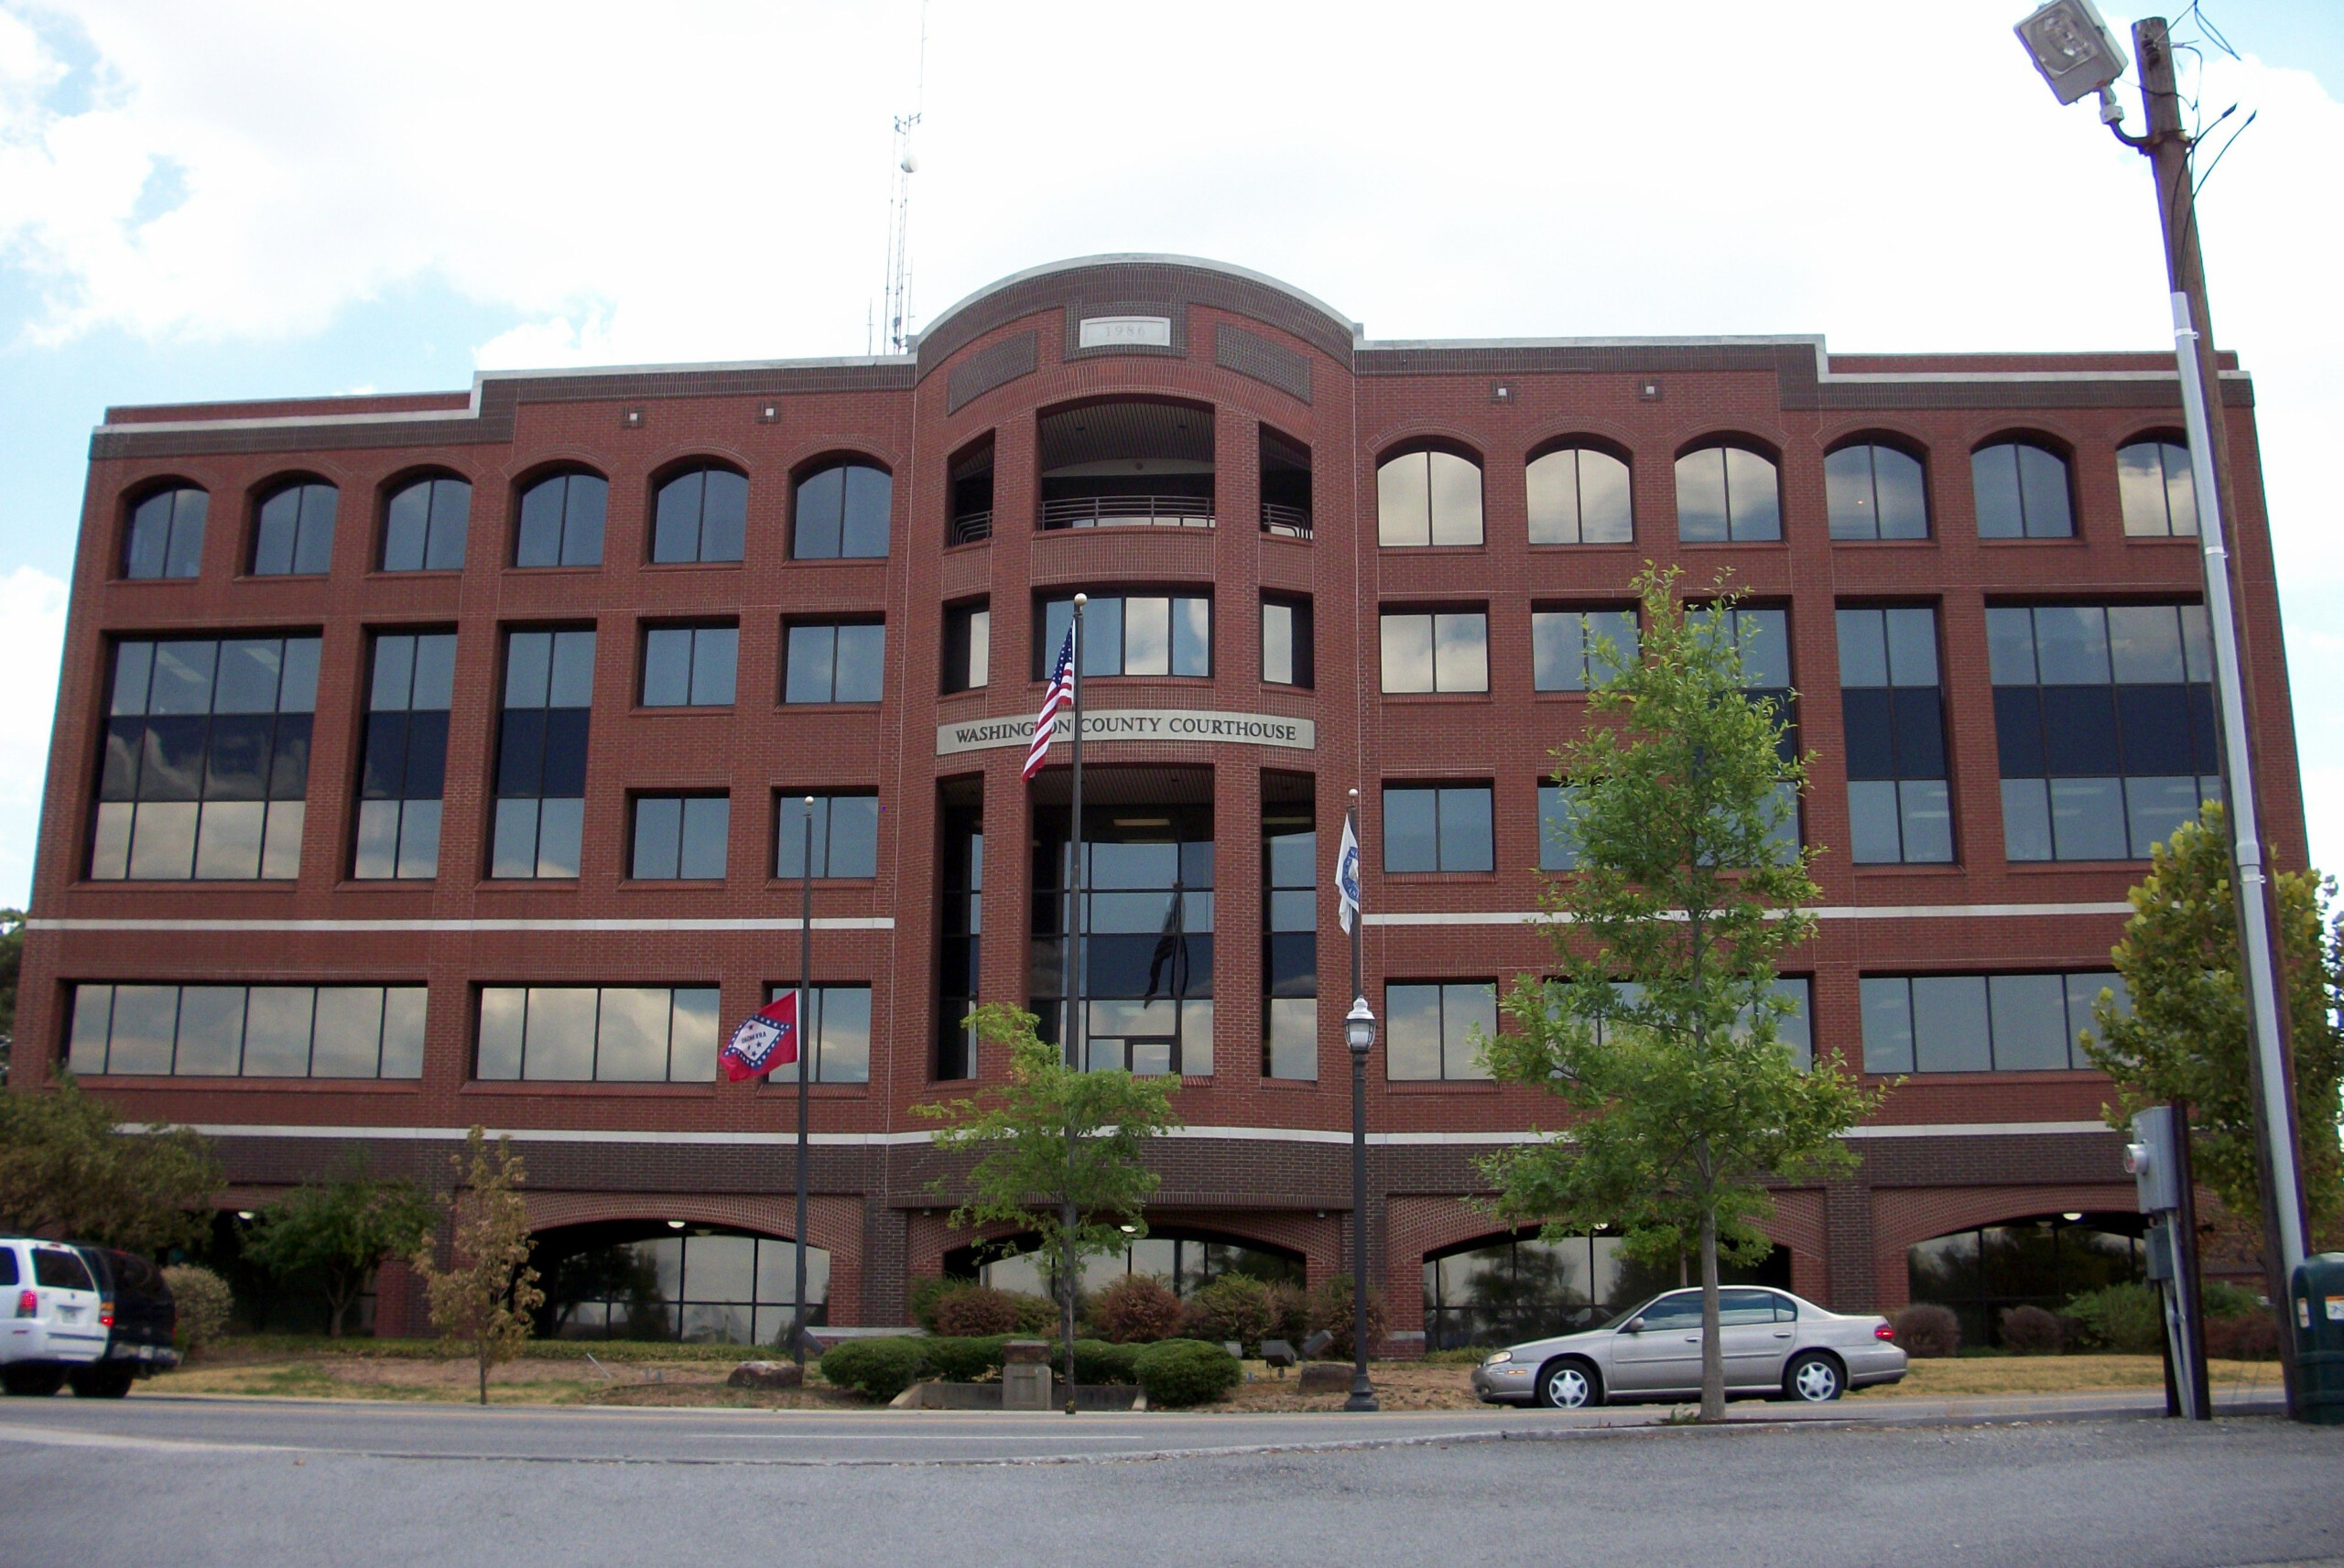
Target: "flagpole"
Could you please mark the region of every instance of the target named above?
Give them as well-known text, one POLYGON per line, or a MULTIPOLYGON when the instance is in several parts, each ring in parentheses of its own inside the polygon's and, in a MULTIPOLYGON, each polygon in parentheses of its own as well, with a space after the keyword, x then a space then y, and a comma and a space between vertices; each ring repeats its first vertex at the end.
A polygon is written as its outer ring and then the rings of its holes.
POLYGON ((797 1012, 798 1126, 796 1165, 795 1260, 795 1303, 792 1338, 794 1361, 802 1371, 806 1359, 808 1194, 810 1033, 808 1010, 811 942, 811 819, 815 800, 810 795, 803 799, 805 818, 801 864, 801 947, 797 1012))
MULTIPOLYGON (((1083 935, 1087 924, 1083 892, 1086 883, 1083 826, 1082 723, 1083 719, 1083 625, 1087 594, 1079 592, 1073 597, 1071 621, 1072 680, 1071 806, 1073 918, 1070 922, 1069 1061, 1076 1072, 1087 1069, 1087 1021, 1084 1005, 1083 935)), ((1066 1386, 1063 1405, 1064 1413, 1077 1413, 1078 1393, 1075 1374, 1075 1319, 1078 1277, 1075 1237, 1078 1218, 1069 1179, 1061 1216, 1062 1325, 1066 1386)), ((1070 1177, 1075 1153, 1075 1136, 1070 1099, 1064 1142, 1070 1177)))

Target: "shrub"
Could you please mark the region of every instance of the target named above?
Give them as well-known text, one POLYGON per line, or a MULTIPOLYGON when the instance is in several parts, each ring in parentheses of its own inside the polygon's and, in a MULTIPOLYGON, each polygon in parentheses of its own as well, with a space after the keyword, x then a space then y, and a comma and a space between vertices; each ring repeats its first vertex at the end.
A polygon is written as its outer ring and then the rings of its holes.
POLYGON ((165 1268, 162 1272, 177 1309, 176 1337, 187 1355, 193 1357, 215 1345, 224 1332, 233 1303, 229 1286, 218 1274, 200 1265, 183 1264, 165 1268))
POLYGON ((2039 1306, 2023 1304, 2003 1309, 2000 1314, 2001 1339, 2004 1348, 2020 1355, 2055 1353, 2061 1348, 2066 1336, 2060 1319, 2039 1306))
POLYGON ((2258 1309, 2251 1314, 2208 1315, 2205 1327, 2207 1352, 2210 1358, 2242 1360, 2275 1360, 2280 1351, 2276 1319, 2267 1311, 2258 1309))
MULTIPOLYGON (((1138 1359, 1150 1346, 1135 1343, 1118 1344, 1096 1339, 1078 1338, 1075 1343, 1076 1379, 1079 1384, 1131 1384, 1138 1381, 1136 1368, 1138 1359)), ((1064 1357, 1054 1346, 1053 1367, 1062 1368, 1064 1357)))
POLYGON ((2141 1354, 2158 1354, 2164 1336, 2162 1307, 2155 1287, 2138 1282, 2109 1286, 2071 1297, 2065 1310, 2071 1342, 2082 1347, 2141 1354))
POLYGON ((933 1276, 916 1281, 908 1293, 908 1303, 913 1320, 931 1335, 938 1333, 935 1318, 938 1308, 946 1297, 974 1287, 975 1281, 949 1276, 933 1276))
POLYGON ((940 1297, 934 1309, 934 1333, 946 1337, 987 1336, 1010 1334, 1018 1327, 1017 1305, 1008 1293, 983 1285, 973 1285, 940 1297))
POLYGON ((1187 1336, 1209 1343, 1239 1342, 1250 1351, 1257 1348, 1262 1338, 1275 1335, 1278 1313, 1268 1284, 1243 1274, 1224 1274, 1198 1291, 1191 1299, 1186 1325, 1187 1336))
POLYGON ((1153 1342, 1173 1336, 1181 1330, 1182 1304, 1173 1292, 1154 1276, 1137 1273, 1122 1276, 1101 1292, 1092 1303, 1091 1317, 1101 1337, 1115 1343, 1153 1342))
MULTIPOLYGON (((1354 1317, 1352 1292, 1348 1273, 1333 1276, 1308 1293, 1306 1308, 1306 1322, 1308 1332, 1329 1331, 1334 1341, 1322 1355, 1328 1359, 1350 1360, 1354 1358, 1352 1332, 1354 1317)), ((1385 1334, 1386 1319, 1382 1292, 1371 1287, 1368 1299, 1370 1353, 1385 1334)))
POLYGON ((1136 1379, 1152 1406, 1184 1408, 1221 1399, 1238 1384, 1242 1377, 1242 1365, 1220 1346, 1199 1340, 1173 1339, 1152 1344, 1139 1352, 1135 1361, 1136 1379))
POLYGON ((1280 1281, 1268 1286, 1273 1319, 1271 1336, 1281 1337, 1298 1347, 1308 1334, 1308 1296, 1300 1287, 1280 1281))
POLYGON ((2203 1303, 2208 1319, 2269 1314, 2269 1310, 2259 1294, 2225 1280, 2207 1279, 2202 1281, 2203 1303))
POLYGON ((1937 1303, 1915 1303, 1901 1310, 1893 1320, 1894 1342, 1914 1358, 1936 1358, 1954 1357, 1960 1345, 1960 1327, 1955 1313, 1937 1303))
POLYGON ((1004 1349, 1009 1335, 970 1337, 938 1337, 923 1342, 924 1363, 919 1376, 960 1383, 982 1381, 999 1372, 1004 1362, 1004 1349))
POLYGON ((1028 1292, 1001 1292, 1014 1305, 1017 1314, 1014 1332, 1024 1336, 1040 1336, 1056 1339, 1060 1326, 1060 1307, 1058 1303, 1047 1296, 1028 1292))
POLYGON ((834 1386, 853 1389, 876 1400, 890 1400, 920 1377, 926 1365, 926 1344, 911 1337, 873 1337, 847 1341, 824 1353, 819 1363, 824 1378, 834 1386))

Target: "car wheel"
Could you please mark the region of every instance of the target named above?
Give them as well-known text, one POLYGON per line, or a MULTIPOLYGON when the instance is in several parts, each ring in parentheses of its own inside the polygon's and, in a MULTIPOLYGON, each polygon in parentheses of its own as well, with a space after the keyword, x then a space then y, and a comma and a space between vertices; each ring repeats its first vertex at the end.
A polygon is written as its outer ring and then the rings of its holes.
POLYGON ((0 1387, 4 1387, 7 1394, 29 1397, 47 1397, 56 1394, 65 1382, 65 1373, 62 1368, 40 1366, 9 1367, 0 1373, 0 1387))
POLYGON ((1842 1368, 1834 1357, 1819 1352, 1808 1352, 1794 1359, 1786 1369, 1785 1386, 1787 1395, 1800 1401, 1814 1403, 1828 1402, 1839 1399, 1844 1390, 1845 1379, 1842 1368))
POLYGON ((77 1398, 118 1399, 125 1397, 130 1390, 134 1380, 133 1375, 127 1371, 109 1368, 75 1371, 69 1375, 69 1381, 77 1398))
POLYGON ((1550 1408, 1577 1409, 1597 1406, 1603 1402, 1599 1376, 1582 1361, 1557 1361, 1542 1368, 1539 1375, 1536 1399, 1538 1405, 1550 1408))

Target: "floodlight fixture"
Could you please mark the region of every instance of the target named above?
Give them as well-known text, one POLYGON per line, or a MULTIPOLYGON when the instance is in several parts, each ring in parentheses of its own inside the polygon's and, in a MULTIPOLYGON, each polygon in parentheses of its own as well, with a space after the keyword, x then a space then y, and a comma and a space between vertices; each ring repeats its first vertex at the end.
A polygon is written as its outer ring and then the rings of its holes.
POLYGON ((2015 26, 2014 30, 2060 103, 2068 105, 2089 94, 2106 93, 2125 70, 2125 56, 2090 0, 2049 0, 2015 26))

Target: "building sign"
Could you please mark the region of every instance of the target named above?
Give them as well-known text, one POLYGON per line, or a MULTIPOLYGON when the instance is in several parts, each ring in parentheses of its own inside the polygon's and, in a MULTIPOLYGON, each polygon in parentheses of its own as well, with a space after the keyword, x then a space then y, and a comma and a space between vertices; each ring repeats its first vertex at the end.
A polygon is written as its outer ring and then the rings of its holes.
MULTIPOLYGON (((1177 709, 1086 712, 1082 732, 1086 742, 1140 741, 1208 741, 1315 750, 1315 720, 1277 715, 1177 709)), ((936 754, 942 756, 994 748, 1027 745, 1033 719, 1016 715, 938 725, 936 754)), ((1071 714, 1062 712, 1054 724, 1058 740, 1071 738, 1071 714)))
POLYGON ((1149 316, 1115 316, 1081 319, 1079 324, 1078 348, 1082 349, 1137 346, 1171 347, 1171 319, 1149 316))

